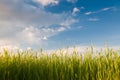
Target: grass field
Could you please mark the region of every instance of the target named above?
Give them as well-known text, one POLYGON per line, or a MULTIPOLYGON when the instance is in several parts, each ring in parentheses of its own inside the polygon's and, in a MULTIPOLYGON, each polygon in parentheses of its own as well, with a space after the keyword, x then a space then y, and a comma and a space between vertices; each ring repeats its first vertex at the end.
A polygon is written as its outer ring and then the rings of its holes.
POLYGON ((94 52, 92 48, 91 51, 87 51, 87 50, 83 53, 78 53, 75 49, 70 55, 68 51, 64 52, 61 50, 60 50, 58 55, 56 52, 54 52, 50 55, 45 53, 41 50, 38 52, 37 52, 30 50, 25 51, 21 52, 19 51, 13 52, 6 50, 5 51, 0 53, 0 80, 120 80, 120 57, 119 52, 111 49, 106 48, 104 51, 94 52))

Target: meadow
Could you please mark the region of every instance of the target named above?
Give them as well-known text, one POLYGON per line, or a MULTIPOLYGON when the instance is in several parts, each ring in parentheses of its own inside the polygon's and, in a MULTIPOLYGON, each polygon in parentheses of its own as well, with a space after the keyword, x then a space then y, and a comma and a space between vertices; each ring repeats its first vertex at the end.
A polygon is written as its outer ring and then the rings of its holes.
POLYGON ((0 80, 120 80, 120 58, 119 51, 112 49, 107 48, 103 50, 95 52, 92 47, 90 51, 86 49, 86 51, 82 53, 76 51, 75 48, 69 55, 69 52, 66 48, 66 51, 60 50, 57 52, 55 51, 50 54, 48 54, 42 51, 42 49, 39 51, 30 50, 22 51, 16 50, 18 51, 9 51, 5 49, 3 52, 0 52, 0 80))

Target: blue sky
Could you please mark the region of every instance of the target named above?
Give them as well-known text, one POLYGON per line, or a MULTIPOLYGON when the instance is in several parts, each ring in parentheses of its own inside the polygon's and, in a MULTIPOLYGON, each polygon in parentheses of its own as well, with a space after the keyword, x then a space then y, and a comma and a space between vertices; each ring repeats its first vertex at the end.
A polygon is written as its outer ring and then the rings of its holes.
POLYGON ((12 47, 16 46, 22 48, 31 47, 35 49, 39 48, 48 49, 56 49, 71 46, 69 47, 76 46, 88 46, 92 43, 97 46, 103 46, 108 43, 111 46, 120 46, 120 1, 118 0, 0 0, 0 47, 5 46, 12 47))

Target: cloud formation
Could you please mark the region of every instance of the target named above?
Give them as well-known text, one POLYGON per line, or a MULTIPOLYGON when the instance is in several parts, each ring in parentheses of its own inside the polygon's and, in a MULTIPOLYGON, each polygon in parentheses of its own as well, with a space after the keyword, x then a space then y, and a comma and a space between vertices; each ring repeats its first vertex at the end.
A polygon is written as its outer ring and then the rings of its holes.
MULTIPOLYGON (((65 21, 66 21, 66 17, 67 17, 65 13, 54 14, 54 13, 47 12, 41 7, 36 7, 31 4, 27 4, 24 0, 0 0, 0 33, 1 31, 0 38, 0 46, 8 45, 11 46, 17 45, 18 46, 22 46, 20 45, 26 46, 30 46, 34 44, 35 45, 40 45, 44 40, 48 40, 48 38, 53 36, 60 32, 64 31, 68 28, 62 27, 64 26, 59 26, 56 28, 52 27, 52 28, 49 26, 58 25, 59 25, 65 21)), ((56 4, 58 3, 57 0, 39 0, 43 6, 45 6, 51 4, 56 4)), ((74 23, 74 20, 72 20, 70 25, 66 25, 70 27, 71 24, 74 23)))
POLYGON ((74 15, 79 12, 81 11, 76 7, 74 7, 73 10, 72 15, 74 15))
POLYGON ((66 0, 71 3, 75 3, 79 0, 66 0))
POLYGON ((103 8, 97 11, 89 11, 84 14, 87 15, 96 14, 99 13, 104 12, 110 10, 114 10, 116 8, 114 7, 106 7, 104 8, 103 8))
POLYGON ((97 18, 89 18, 88 21, 99 21, 99 19, 97 18))
POLYGON ((44 6, 51 5, 49 4, 56 5, 60 2, 57 0, 33 0, 33 1, 38 3, 44 6))
POLYGON ((71 18, 73 17, 68 17, 66 20, 61 23, 60 22, 60 26, 70 29, 68 28, 71 28, 71 25, 78 22, 78 20, 76 19, 71 18))

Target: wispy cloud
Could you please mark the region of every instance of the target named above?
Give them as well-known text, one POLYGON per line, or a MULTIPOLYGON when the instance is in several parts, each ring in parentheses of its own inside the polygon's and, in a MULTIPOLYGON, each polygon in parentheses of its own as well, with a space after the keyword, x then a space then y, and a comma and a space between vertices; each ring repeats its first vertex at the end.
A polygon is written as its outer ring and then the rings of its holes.
POLYGON ((89 18, 88 21, 99 21, 99 19, 97 18, 89 18))
POLYGON ((112 10, 114 10, 115 7, 107 7, 103 8, 97 11, 89 11, 84 14, 87 15, 95 14, 107 11, 112 10))
POLYGON ((84 27, 83 26, 79 26, 76 28, 80 29, 84 27))
POLYGON ((79 0, 68 0, 66 1, 73 3, 75 3, 79 0))
POLYGON ((114 7, 107 7, 100 10, 101 11, 107 11, 113 8, 114 7))
POLYGON ((66 20, 61 23, 60 22, 60 26, 70 29, 68 28, 71 28, 71 25, 78 22, 78 20, 76 19, 71 18, 73 17, 68 17, 66 20))
POLYGON ((61 32, 66 30, 66 28, 65 27, 61 27, 56 30, 59 32, 61 32))
POLYGON ((85 15, 89 15, 95 13, 90 11, 88 12, 86 12, 85 15))

